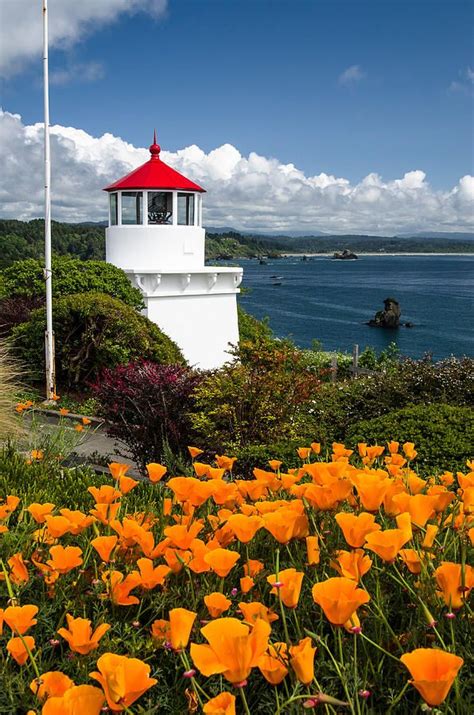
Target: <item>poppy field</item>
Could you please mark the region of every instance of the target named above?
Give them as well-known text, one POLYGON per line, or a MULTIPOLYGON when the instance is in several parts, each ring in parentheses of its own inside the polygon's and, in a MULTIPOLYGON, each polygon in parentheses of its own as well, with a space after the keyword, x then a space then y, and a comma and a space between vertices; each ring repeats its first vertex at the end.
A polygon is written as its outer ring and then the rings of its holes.
POLYGON ((0 456, 0 645, 1 669, 0 712, 54 715, 96 715, 101 712, 238 714, 311 712, 364 714, 433 712, 468 715, 474 711, 474 683, 471 641, 473 614, 469 599, 474 583, 474 463, 468 462, 463 473, 418 474, 415 444, 390 442, 384 446, 359 445, 354 452, 335 442, 326 454, 317 443, 299 448, 300 468, 288 470, 277 458, 244 479, 233 478, 234 458, 220 454, 205 462, 200 449, 189 446, 190 466, 187 474, 169 475, 165 464, 148 464, 146 480, 131 479, 126 465, 112 462, 105 477, 84 469, 68 469, 38 451, 27 457, 7 448, 0 456))

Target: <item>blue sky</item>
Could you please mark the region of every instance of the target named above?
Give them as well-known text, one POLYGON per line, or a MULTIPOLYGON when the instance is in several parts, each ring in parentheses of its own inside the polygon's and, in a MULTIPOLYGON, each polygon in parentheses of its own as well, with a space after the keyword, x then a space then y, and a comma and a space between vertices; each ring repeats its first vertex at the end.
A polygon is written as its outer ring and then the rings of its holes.
MULTIPOLYGON (((112 23, 87 32, 67 50, 51 49, 51 72, 60 82, 51 86, 51 122, 79 127, 96 136, 108 131, 138 146, 147 146, 155 123, 163 146, 172 151, 194 142, 206 151, 229 141, 245 155, 252 151, 293 163, 309 175, 323 171, 357 181, 373 170, 389 179, 421 166, 434 188, 449 187, 472 169, 472 85, 466 73, 472 65, 472 35, 473 3, 456 0, 361 0, 343 1, 269 0, 171 0, 164 15, 156 19, 144 14, 121 15, 112 23), (92 67, 89 78, 66 76, 77 65, 92 67), (351 66, 347 82, 338 79, 351 66)), ((38 62, 3 83, 2 107, 20 113, 27 124, 42 120, 41 66, 38 62)))
MULTIPOLYGON (((473 26, 474 2, 465 0, 49 0, 53 193, 53 216, 63 220, 100 220, 106 216, 106 205, 101 189, 145 160, 155 125, 166 161, 208 189, 203 216, 207 224, 253 230, 393 233, 424 231, 473 231, 474 206, 473 146, 472 139, 474 87, 473 26)), ((42 214, 42 122, 41 4, 39 0, 0 0, 0 139, 6 159, 0 174, 1 215, 28 219, 42 214)))

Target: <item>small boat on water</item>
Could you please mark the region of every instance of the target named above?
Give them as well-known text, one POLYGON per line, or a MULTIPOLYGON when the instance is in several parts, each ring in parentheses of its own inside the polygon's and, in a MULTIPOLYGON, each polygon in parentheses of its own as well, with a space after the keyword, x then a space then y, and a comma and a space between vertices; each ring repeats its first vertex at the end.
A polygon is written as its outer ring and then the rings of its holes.
POLYGON ((270 284, 273 286, 281 286, 282 284, 282 282, 281 281, 277 282, 275 281, 270 284))
POLYGON ((283 276, 282 276, 273 275, 269 277, 272 279, 281 280, 283 279, 283 276))

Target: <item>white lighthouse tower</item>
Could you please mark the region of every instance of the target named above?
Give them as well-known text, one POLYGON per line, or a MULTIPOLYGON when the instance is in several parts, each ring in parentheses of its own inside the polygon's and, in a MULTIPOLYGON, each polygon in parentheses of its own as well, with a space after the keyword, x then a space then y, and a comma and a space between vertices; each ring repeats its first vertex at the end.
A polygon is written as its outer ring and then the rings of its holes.
POLYGON ((125 271, 131 281, 143 293, 146 315, 166 334, 177 343, 189 363, 201 369, 211 369, 219 367, 231 358, 228 353, 229 345, 236 345, 239 339, 236 298, 242 278, 242 268, 216 267, 205 267, 205 231, 202 227, 202 200, 205 190, 173 169, 161 160, 155 132, 154 141, 150 148, 151 157, 147 162, 105 189, 109 194, 109 225, 106 231, 106 260, 125 271))

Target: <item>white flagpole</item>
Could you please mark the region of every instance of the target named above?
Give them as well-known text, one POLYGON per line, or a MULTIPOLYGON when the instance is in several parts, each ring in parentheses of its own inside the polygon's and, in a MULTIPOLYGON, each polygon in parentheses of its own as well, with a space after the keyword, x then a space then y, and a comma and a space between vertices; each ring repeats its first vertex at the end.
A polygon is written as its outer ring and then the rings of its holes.
POLYGON ((51 196, 50 192, 51 176, 49 124, 49 78, 48 55, 48 11, 47 0, 43 0, 43 59, 44 81, 44 169, 45 191, 45 273, 46 307, 45 357, 46 367, 46 401, 54 400, 55 394, 55 370, 52 304, 52 280, 51 257, 51 196))

